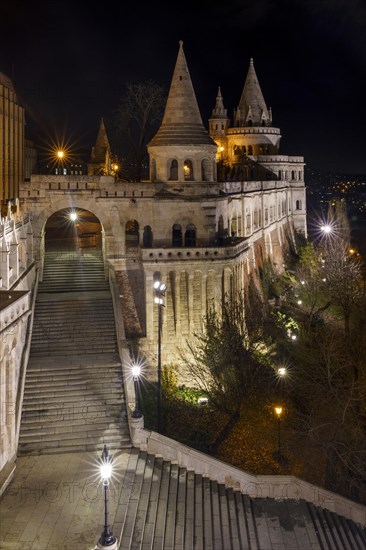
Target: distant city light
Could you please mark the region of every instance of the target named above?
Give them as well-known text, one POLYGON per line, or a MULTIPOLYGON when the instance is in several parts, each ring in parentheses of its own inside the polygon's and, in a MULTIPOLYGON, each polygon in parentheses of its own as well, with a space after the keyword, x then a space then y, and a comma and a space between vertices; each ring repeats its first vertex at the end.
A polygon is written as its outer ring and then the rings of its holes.
POLYGON ((78 217, 76 212, 71 212, 70 214, 70 218, 72 221, 76 221, 78 217))

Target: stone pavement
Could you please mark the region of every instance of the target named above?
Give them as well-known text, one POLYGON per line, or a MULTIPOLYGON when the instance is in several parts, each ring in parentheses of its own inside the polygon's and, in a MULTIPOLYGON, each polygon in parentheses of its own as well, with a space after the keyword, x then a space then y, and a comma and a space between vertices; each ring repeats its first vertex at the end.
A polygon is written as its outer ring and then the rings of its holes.
MULTIPOLYGON (((100 478, 98 464, 99 452, 19 457, 16 462, 15 476, 0 500, 0 550, 92 550, 97 543, 103 529, 104 519, 104 493, 100 478)), ((110 525, 113 526, 119 495, 123 487, 124 474, 130 454, 129 448, 112 452, 114 467, 109 493, 109 511, 110 525)))

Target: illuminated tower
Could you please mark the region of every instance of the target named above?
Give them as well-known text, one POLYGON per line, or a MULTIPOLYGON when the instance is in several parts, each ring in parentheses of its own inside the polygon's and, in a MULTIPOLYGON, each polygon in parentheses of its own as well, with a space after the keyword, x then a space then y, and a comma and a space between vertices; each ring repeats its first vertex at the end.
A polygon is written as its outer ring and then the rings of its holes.
POLYGON ((214 109, 213 109, 211 118, 209 120, 209 124, 210 134, 218 146, 217 156, 217 160, 224 160, 227 156, 227 142, 226 131, 229 125, 230 120, 227 116, 227 109, 225 109, 222 96, 220 87, 219 86, 216 98, 216 103, 214 109))
POLYGON ((203 125, 187 64, 183 49, 183 42, 180 41, 179 51, 172 79, 162 123, 158 131, 148 145, 148 150, 150 157, 150 179, 154 182, 216 181, 216 158, 217 146, 211 138, 203 125))

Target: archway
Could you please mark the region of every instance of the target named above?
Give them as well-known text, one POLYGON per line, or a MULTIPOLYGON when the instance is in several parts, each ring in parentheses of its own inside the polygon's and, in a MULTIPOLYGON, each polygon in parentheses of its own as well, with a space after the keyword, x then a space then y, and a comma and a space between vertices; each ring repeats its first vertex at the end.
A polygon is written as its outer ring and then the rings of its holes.
POLYGON ((126 223, 126 235, 125 239, 126 248, 131 248, 138 247, 139 245, 139 225, 137 221, 135 220, 128 220, 126 223))
POLYGON ((98 218, 90 211, 80 208, 65 208, 56 212, 49 217, 45 225, 45 251, 69 251, 71 252, 94 251, 102 252, 102 227, 98 218))

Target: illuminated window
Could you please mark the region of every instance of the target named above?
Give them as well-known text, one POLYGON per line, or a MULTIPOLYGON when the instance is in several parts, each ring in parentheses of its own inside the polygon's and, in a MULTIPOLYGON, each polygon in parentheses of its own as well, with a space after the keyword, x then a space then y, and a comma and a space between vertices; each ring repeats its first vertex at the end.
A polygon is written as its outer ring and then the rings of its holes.
POLYGON ((184 161, 184 168, 183 166, 184 172, 184 180, 187 181, 192 181, 194 180, 193 169, 193 165, 191 160, 188 159, 184 161))

